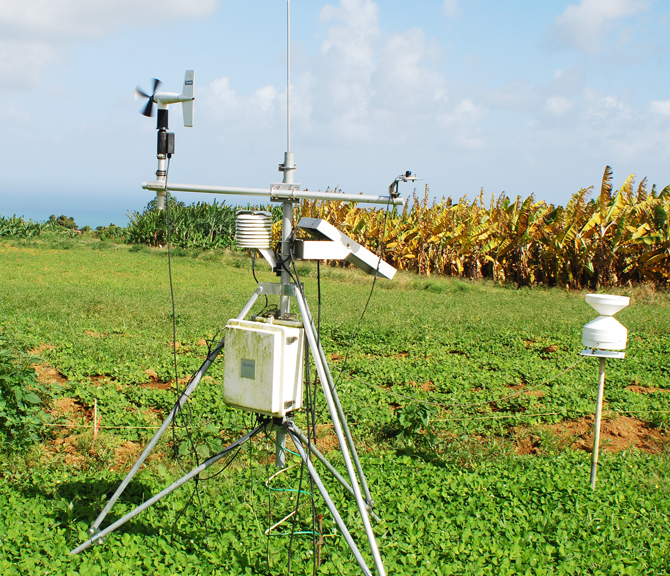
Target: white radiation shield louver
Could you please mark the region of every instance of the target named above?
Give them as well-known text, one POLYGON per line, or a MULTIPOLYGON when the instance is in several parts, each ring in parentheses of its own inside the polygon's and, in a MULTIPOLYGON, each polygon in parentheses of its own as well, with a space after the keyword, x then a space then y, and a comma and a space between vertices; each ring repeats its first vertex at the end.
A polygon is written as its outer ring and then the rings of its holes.
POLYGON ((269 211, 239 211, 236 217, 236 243, 239 248, 262 249, 268 250, 271 246, 272 236, 272 217, 269 211))

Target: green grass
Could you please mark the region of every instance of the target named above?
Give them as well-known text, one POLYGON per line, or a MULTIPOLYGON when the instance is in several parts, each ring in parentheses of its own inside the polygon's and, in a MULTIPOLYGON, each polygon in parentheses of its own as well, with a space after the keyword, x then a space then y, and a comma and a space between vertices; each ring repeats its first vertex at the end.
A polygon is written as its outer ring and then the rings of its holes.
MULTIPOLYGON (((379 280, 367 313, 352 342, 351 336, 370 291, 372 278, 349 269, 322 267, 322 340, 336 379, 344 366, 339 388, 383 522, 376 530, 389 574, 667 574, 670 462, 666 454, 650 455, 634 450, 602 456, 596 493, 588 488, 589 454, 569 450, 546 433, 540 434, 540 455, 516 456, 513 441, 516 431, 594 414, 597 365, 588 358, 541 389, 545 396, 511 395, 514 385, 536 386, 570 367, 579 357, 582 326, 595 316, 582 294, 555 289, 516 290, 490 283, 399 275, 395 281, 379 280)), ((192 486, 183 488, 108 538, 107 544, 76 557, 68 557, 121 478, 117 449, 128 442, 143 444, 174 401, 174 392, 145 386, 153 369, 161 381, 173 381, 171 310, 166 250, 130 247, 85 237, 6 241, 0 243, 0 339, 17 353, 40 348, 31 361, 55 366, 68 380, 56 395, 75 399, 81 408, 77 421, 87 427, 51 435, 71 438, 76 460, 46 441, 24 455, 5 456, 0 469, 0 574, 286 574, 287 537, 265 538, 263 531, 292 509, 291 493, 268 492, 264 483, 274 470, 267 460, 274 446, 262 438, 241 454, 229 470, 202 486, 202 500, 209 517, 209 543, 196 506, 177 517, 191 496, 192 486), (104 425, 135 428, 104 429, 91 450, 90 410, 96 398, 104 425)), ((172 261, 177 318, 180 378, 198 368, 207 350, 197 341, 212 338, 242 307, 255 288, 247 256, 231 252, 179 250, 172 261)), ((670 296, 644 287, 617 291, 632 296, 632 305, 616 316, 630 330, 626 360, 608 362, 605 395, 608 410, 638 417, 663 429, 668 425, 670 393, 636 394, 625 389, 631 384, 669 389, 670 296)), ((251 418, 222 404, 218 387, 223 365, 217 361, 191 402, 194 441, 202 458, 241 433, 251 418)), ((159 445, 160 457, 149 463, 112 510, 115 519, 181 475, 170 436, 159 445)), ((327 537, 321 574, 359 573, 320 499, 316 511, 325 514, 327 537)), ((311 540, 301 535, 293 547, 293 574, 311 571, 311 540)), ((316 266, 302 263, 298 269, 316 317, 316 266)), ((359 541, 363 535, 351 504, 332 489, 359 541)), ((274 480, 276 487, 297 488, 299 467, 274 480)), ((176 436, 186 468, 194 461, 181 429, 176 436)), ((300 513, 299 530, 312 530, 308 507, 300 513)), ((258 264, 260 281, 276 281, 267 265, 258 264)))

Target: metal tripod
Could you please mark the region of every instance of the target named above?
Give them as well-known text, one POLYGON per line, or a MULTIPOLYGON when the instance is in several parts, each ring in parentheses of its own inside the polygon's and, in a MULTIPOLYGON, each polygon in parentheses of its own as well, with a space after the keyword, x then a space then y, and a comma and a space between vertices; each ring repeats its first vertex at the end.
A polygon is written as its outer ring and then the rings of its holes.
MULTIPOLYGON (((374 504, 369 489, 323 350, 316 334, 314 323, 301 287, 292 283, 287 274, 282 273, 282 283, 260 283, 238 316, 239 321, 245 318, 260 295, 277 295, 281 297, 283 309, 288 310, 288 300, 293 297, 296 301, 328 409, 340 447, 349 482, 342 476, 316 447, 311 445, 309 449, 334 477, 355 499, 363 524, 377 573, 381 576, 386 575, 370 520, 370 515, 378 520, 372 509, 374 504)), ((267 429, 272 421, 270 417, 260 417, 260 422, 256 427, 219 453, 210 458, 152 498, 103 530, 99 529, 104 519, 195 389, 224 346, 222 339, 211 352, 194 376, 158 431, 154 436, 90 528, 91 538, 70 552, 75 555, 97 542, 102 543, 105 536, 202 472, 260 432, 267 429)), ((277 429, 278 443, 281 446, 287 434, 291 439, 364 574, 372 574, 306 451, 308 439, 289 417, 273 424, 273 429, 277 429)), ((287 249, 287 235, 283 233, 284 253, 287 249)), ((285 214, 287 205, 292 209, 291 202, 284 202, 285 214)), ((279 447, 278 456, 283 456, 283 449, 279 447)))

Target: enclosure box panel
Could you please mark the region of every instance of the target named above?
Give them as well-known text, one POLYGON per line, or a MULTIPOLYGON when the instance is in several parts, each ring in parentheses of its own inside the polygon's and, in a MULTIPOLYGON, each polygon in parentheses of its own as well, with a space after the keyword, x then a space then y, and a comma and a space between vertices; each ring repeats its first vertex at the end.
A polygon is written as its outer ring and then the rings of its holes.
POLYGON ((225 360, 223 390, 223 400, 231 406, 255 413, 279 417, 302 406, 302 390, 304 339, 304 330, 300 328, 269 323, 238 320, 234 319, 229 321, 225 329, 225 360))

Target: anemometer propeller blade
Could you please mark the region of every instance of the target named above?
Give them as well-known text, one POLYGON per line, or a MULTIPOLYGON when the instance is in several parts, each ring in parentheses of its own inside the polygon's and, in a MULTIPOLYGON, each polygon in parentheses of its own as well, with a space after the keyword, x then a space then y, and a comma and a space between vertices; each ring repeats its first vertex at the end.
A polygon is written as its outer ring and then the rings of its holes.
POLYGON ((161 85, 161 81, 154 78, 153 81, 154 84, 152 94, 150 95, 146 94, 139 86, 135 89, 135 99, 147 98, 148 101, 143 111, 141 112, 144 116, 151 117, 153 116, 153 105, 155 101, 154 98, 156 94, 157 88, 161 85))
POLYGON ((166 92, 157 92, 158 88, 162 83, 157 79, 153 78, 153 90, 151 95, 147 94, 138 86, 135 90, 135 99, 145 98, 149 100, 141 113, 145 116, 152 117, 154 104, 158 105, 159 110, 167 110, 169 105, 181 102, 183 110, 184 127, 193 127, 193 109, 194 91, 193 87, 194 77, 194 70, 188 70, 185 74, 184 86, 181 94, 166 92))

